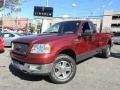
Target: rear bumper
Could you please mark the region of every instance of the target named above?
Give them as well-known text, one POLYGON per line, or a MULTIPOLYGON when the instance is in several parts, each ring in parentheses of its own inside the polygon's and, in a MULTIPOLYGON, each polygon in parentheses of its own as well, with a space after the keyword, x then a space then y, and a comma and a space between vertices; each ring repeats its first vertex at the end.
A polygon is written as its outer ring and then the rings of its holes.
POLYGON ((39 75, 49 74, 53 66, 53 63, 47 64, 41 64, 43 65, 37 64, 32 64, 20 62, 16 60, 12 59, 11 63, 13 66, 13 67, 18 69, 24 73, 32 74, 39 75))

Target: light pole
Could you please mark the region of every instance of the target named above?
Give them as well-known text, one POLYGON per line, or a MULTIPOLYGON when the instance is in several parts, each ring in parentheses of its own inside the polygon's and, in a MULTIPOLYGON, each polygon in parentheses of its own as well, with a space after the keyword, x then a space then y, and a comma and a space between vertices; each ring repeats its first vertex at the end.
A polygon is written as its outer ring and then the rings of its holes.
POLYGON ((46 7, 48 7, 48 0, 46 0, 46 7))
MULTIPOLYGON (((48 27, 46 26, 48 23, 48 19, 46 18, 42 18, 41 20, 42 26, 41 24, 42 28, 43 31, 47 29, 43 27, 48 27)), ((48 7, 49 5, 48 4, 48 0, 46 0, 46 5, 44 6, 48 7)), ((40 32, 41 33, 42 33, 41 29, 40 32)))
POLYGON ((5 10, 5 0, 3 1, 3 5, 2 9, 3 7, 2 18, 2 32, 4 28, 4 22, 3 24, 4 20, 5 10))
POLYGON ((76 10, 75 10, 77 6, 77 4, 76 3, 72 3, 73 11, 73 17, 77 16, 76 15, 76 10))

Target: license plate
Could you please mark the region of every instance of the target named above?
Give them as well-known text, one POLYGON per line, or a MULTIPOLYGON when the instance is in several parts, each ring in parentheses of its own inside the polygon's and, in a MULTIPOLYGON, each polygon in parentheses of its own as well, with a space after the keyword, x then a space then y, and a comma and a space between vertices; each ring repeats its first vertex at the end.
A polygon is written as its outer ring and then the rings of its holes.
POLYGON ((37 70, 36 67, 37 66, 31 65, 30 66, 30 70, 37 70))

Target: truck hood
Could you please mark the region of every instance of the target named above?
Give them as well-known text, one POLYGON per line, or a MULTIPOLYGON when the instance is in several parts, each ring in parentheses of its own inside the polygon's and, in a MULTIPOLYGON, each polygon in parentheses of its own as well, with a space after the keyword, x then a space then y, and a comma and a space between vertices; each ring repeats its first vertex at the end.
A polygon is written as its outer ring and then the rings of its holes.
POLYGON ((51 41, 60 39, 66 36, 67 35, 59 34, 41 34, 39 35, 31 35, 22 37, 15 40, 12 42, 16 42, 27 43, 46 43, 51 41))

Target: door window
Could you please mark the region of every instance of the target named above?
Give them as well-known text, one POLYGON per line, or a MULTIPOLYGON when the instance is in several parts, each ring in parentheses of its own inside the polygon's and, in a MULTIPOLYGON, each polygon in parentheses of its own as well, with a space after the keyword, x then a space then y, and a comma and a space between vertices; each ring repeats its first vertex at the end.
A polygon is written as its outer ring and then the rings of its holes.
POLYGON ((90 30, 90 27, 87 21, 86 23, 84 23, 83 27, 84 28, 82 29, 84 34, 85 30, 90 30))
POLYGON ((96 33, 96 28, 93 23, 89 22, 90 30, 94 33, 96 33))
POLYGON ((94 26, 91 22, 85 22, 83 25, 83 27, 81 31, 81 34, 86 33, 84 32, 89 30, 93 33, 96 33, 96 30, 94 26))
POLYGON ((88 23, 89 22, 85 22, 83 25, 81 32, 81 35, 85 33, 85 31, 91 30, 90 29, 90 27, 88 23))

